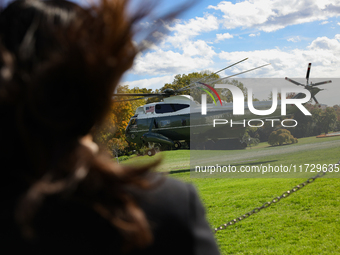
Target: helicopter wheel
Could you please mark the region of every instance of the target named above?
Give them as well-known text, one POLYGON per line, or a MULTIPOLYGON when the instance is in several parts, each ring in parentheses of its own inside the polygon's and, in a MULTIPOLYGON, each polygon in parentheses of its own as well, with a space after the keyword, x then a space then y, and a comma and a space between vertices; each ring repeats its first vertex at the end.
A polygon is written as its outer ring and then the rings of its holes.
POLYGON ((174 145, 175 150, 179 149, 181 147, 181 143, 179 142, 175 142, 174 145))
POLYGON ((152 156, 156 154, 156 153, 155 149, 151 149, 147 151, 147 155, 150 156, 152 156))

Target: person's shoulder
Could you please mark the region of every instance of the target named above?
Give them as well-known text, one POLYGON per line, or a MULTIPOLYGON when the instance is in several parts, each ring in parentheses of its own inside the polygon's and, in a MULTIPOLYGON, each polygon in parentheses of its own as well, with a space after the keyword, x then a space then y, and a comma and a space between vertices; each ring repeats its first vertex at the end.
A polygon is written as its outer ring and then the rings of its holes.
POLYGON ((166 177, 158 177, 156 183, 153 188, 144 191, 138 192, 137 198, 144 210, 155 210, 159 211, 166 210, 166 211, 162 213, 180 216, 183 220, 187 220, 190 215, 190 202, 193 198, 198 197, 196 190, 193 185, 186 183, 180 181, 172 178, 166 177))
POLYGON ((185 183, 171 178, 164 178, 155 188, 139 193, 137 200, 145 213, 154 235, 155 241, 153 245, 148 250, 149 254, 158 254, 157 252, 151 253, 155 251, 162 251, 162 254, 172 254, 180 252, 183 254, 219 254, 211 229, 205 217, 205 210, 200 200, 197 192, 195 188, 192 184, 185 183))
POLYGON ((156 182, 155 186, 148 191, 150 195, 165 195, 170 197, 179 196, 180 199, 187 199, 190 197, 186 196, 193 192, 196 193, 196 191, 193 185, 188 183, 186 183, 170 177, 158 176, 155 182, 156 182))

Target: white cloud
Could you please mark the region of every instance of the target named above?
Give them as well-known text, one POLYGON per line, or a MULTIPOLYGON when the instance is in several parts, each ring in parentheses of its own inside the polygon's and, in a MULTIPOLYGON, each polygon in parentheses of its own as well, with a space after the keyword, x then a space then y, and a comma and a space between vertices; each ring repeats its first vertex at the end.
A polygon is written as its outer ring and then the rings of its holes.
POLYGON ((192 42, 190 41, 186 44, 183 47, 183 53, 184 55, 193 57, 194 56, 200 56, 206 59, 210 59, 212 57, 216 54, 213 50, 211 46, 208 45, 205 41, 201 40, 199 40, 192 42))
POLYGON ((209 14, 204 17, 197 17, 194 19, 190 19, 188 22, 180 23, 180 19, 174 26, 168 26, 169 31, 175 31, 179 33, 186 34, 190 36, 194 35, 198 35, 201 32, 205 31, 205 32, 214 30, 218 28, 218 22, 216 17, 212 15, 209 14))
POLYGON ((132 72, 136 74, 151 75, 167 75, 175 73, 185 73, 204 69, 208 67, 212 64, 212 58, 216 54, 212 46, 211 46, 205 41, 199 39, 195 40, 194 38, 202 33, 217 30, 219 25, 216 17, 212 15, 207 15, 204 17, 197 17, 186 22, 182 22, 178 20, 172 25, 167 24, 167 28, 173 33, 164 39, 159 45, 154 47, 148 52, 137 56, 132 72))
MULTIPOLYGON (((340 34, 336 34, 333 38, 323 37, 319 37, 312 41, 309 46, 303 49, 299 49, 287 50, 283 48, 275 48, 263 50, 247 51, 238 51, 230 52, 222 51, 216 54, 212 48, 207 48, 203 41, 198 40, 191 43, 188 47, 193 47, 189 52, 177 53, 173 51, 164 51, 160 49, 153 52, 146 53, 143 57, 138 58, 133 73, 146 74, 160 77, 129 82, 129 81, 123 83, 133 87, 137 86, 141 88, 144 87, 153 89, 160 88, 165 84, 173 81, 174 75, 181 74, 186 74, 195 71, 199 71, 207 69, 216 69, 212 71, 215 71, 223 67, 239 61, 244 58, 248 57, 249 59, 221 73, 222 77, 228 76, 248 70, 269 63, 272 65, 258 69, 237 77, 249 77, 254 78, 258 77, 279 78, 289 77, 292 78, 301 77, 300 82, 304 82, 308 63, 312 63, 310 78, 313 83, 316 78, 322 78, 331 79, 339 77, 340 61, 340 34), (197 51, 194 51, 202 46, 202 52, 207 51, 207 57, 197 51), (212 61, 212 57, 215 53, 221 61, 212 61)), ((327 86, 326 91, 317 96, 320 102, 326 102, 332 105, 338 102, 338 93, 339 89, 334 80, 333 83, 327 86)))
POLYGON ((125 81, 120 83, 123 84, 128 84, 130 89, 135 87, 144 88, 153 89, 153 90, 161 87, 164 86, 165 83, 169 83, 173 82, 174 78, 174 75, 170 75, 166 76, 158 77, 148 79, 144 79, 135 81, 125 81))
MULTIPOLYGON (((312 41, 307 48, 303 49, 284 50, 279 48, 263 50, 249 51, 240 51, 230 52, 222 51, 217 53, 214 49, 202 40, 191 41, 187 39, 187 44, 182 46, 184 51, 182 53, 169 50, 166 51, 159 48, 156 50, 149 52, 137 57, 132 73, 137 74, 157 76, 162 75, 170 75, 187 73, 204 70, 216 65, 216 61, 213 57, 218 56, 222 61, 226 60, 229 65, 249 56, 249 60, 238 65, 227 71, 226 75, 238 73, 267 63, 271 63, 272 67, 267 67, 253 71, 244 75, 246 77, 282 77, 287 75, 294 76, 304 73, 306 63, 313 62, 313 66, 318 66, 317 70, 314 75, 322 76, 337 77, 340 66, 340 33, 333 38, 323 37, 319 37, 312 41)), ((287 40, 294 41, 301 40, 301 37, 296 36, 287 40)))
POLYGON ((206 43, 202 41, 198 41, 187 46, 187 52, 181 53, 176 52, 172 51, 164 51, 160 49, 156 51, 148 53, 140 57, 135 60, 135 64, 132 70, 135 74, 154 75, 167 75, 176 73, 186 73, 201 70, 211 66, 213 62, 211 57, 216 53, 206 43), (201 49, 202 54, 198 55, 201 49))
POLYGON ((254 34, 255 33, 251 33, 250 35, 249 33, 249 37, 255 37, 260 35, 260 33, 254 34))
POLYGON ((249 57, 248 61, 243 62, 230 70, 226 75, 238 73, 267 63, 271 63, 271 67, 267 67, 250 72, 244 75, 244 77, 303 77, 306 72, 307 63, 312 63, 313 69, 311 73, 312 77, 339 77, 340 59, 340 33, 332 39, 325 37, 320 37, 316 39, 305 49, 296 49, 288 51, 284 51, 278 48, 266 50, 248 51, 226 52, 222 51, 219 55, 221 59, 226 60, 230 63, 234 63, 246 57, 249 57))
POLYGON ((216 34, 216 42, 226 40, 224 39, 229 39, 233 38, 233 35, 232 35, 228 33, 225 33, 221 34, 216 34))
POLYGON ((207 8, 218 10, 223 13, 223 19, 222 21, 225 28, 232 29, 239 27, 246 28, 254 28, 267 32, 272 32, 290 25, 299 24, 320 20, 325 20, 331 17, 336 17, 340 15, 340 0, 304 0, 300 1, 292 0, 245 0, 245 1, 234 3, 227 1, 222 1, 216 6, 211 5, 207 8))
POLYGON ((329 21, 325 21, 321 22, 321 25, 324 25, 329 23, 329 21))
POLYGON ((173 47, 180 48, 186 43, 188 39, 196 36, 204 32, 209 32, 215 30, 217 30, 219 25, 216 17, 212 15, 207 15, 204 17, 196 17, 195 19, 191 19, 187 22, 180 23, 180 22, 172 26, 166 26, 170 31, 174 33, 174 35, 170 36, 166 39, 165 43, 170 43, 173 47))
POLYGON ((308 47, 309 49, 314 51, 318 50, 322 50, 331 51, 337 55, 340 55, 340 34, 337 34, 334 39, 330 39, 326 37, 319 37, 312 42, 308 47))
POLYGON ((301 41, 301 38, 298 36, 293 36, 295 37, 291 37, 287 39, 287 41, 292 42, 297 42, 301 41))

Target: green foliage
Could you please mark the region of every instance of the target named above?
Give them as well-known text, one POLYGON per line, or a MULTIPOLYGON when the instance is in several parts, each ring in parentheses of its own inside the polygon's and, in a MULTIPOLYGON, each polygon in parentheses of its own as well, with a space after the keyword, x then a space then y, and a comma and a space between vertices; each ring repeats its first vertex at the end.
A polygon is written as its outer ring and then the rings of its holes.
POLYGON ((276 123, 274 123, 274 127, 272 127, 272 123, 270 122, 265 122, 263 126, 257 129, 258 138, 260 139, 260 142, 267 142, 269 138, 269 137, 273 130, 279 128, 280 124, 276 123))
MULTIPOLYGON (((209 72, 205 71, 200 73, 196 72, 188 74, 188 75, 184 74, 180 75, 180 74, 176 75, 173 82, 165 84, 160 90, 162 93, 165 89, 169 89, 178 90, 187 87, 187 90, 184 90, 178 93, 180 95, 186 95, 190 94, 196 101, 201 102, 201 97, 202 91, 194 86, 190 87, 187 86, 192 85, 196 82, 200 81, 208 84, 213 87, 215 86, 214 80, 221 78, 216 74, 213 75, 209 72)), ((232 96, 231 92, 227 89, 216 89, 217 93, 219 94, 222 101, 228 102, 232 102, 232 96)), ((235 85, 243 91, 246 101, 247 99, 247 90, 242 83, 236 80, 228 81, 230 80, 222 80, 217 82, 220 84, 222 83, 235 85)), ((207 97, 207 103, 213 103, 212 97, 207 97)), ((201 87, 206 88, 202 85, 197 85, 201 87)), ((255 101, 259 99, 254 99, 255 101)))
POLYGON ((331 107, 327 107, 323 113, 322 116, 322 121, 323 125, 322 132, 324 132, 326 135, 330 130, 334 130, 334 129, 336 125, 337 117, 335 109, 331 107))
POLYGON ((137 156, 136 154, 133 154, 128 156, 126 155, 125 155, 118 157, 118 161, 121 162, 128 160, 137 156))
POLYGON ((340 119, 340 106, 336 105, 332 107, 328 107, 324 109, 319 108, 318 105, 307 104, 303 106, 305 106, 308 111, 313 115, 311 116, 305 116, 301 111, 297 111, 294 115, 294 119, 299 123, 296 127, 291 129, 293 135, 298 138, 303 137, 314 136, 319 135, 323 133, 327 133, 332 130, 335 131, 340 130, 340 126, 337 124, 340 119))
MULTIPOLYGON (((130 151, 136 149, 135 145, 131 143, 129 144, 125 139, 125 130, 131 118, 134 114, 137 107, 145 104, 145 100, 144 99, 140 100, 129 101, 119 102, 113 102, 110 110, 107 115, 105 120, 101 126, 98 126, 93 129, 93 136, 96 143, 100 144, 102 148, 106 149, 109 154, 115 158, 116 154, 121 155, 126 154, 130 151)), ((151 90, 135 88, 131 89, 128 88, 128 85, 122 85, 117 87, 117 93, 150 93, 151 90)))
MULTIPOLYGON (((201 81, 204 82, 206 81, 202 78, 207 78, 210 74, 209 72, 205 72, 197 73, 199 72, 195 72, 187 75, 185 74, 179 75, 181 74, 179 74, 174 77, 174 81, 170 84, 168 83, 163 86, 160 90, 163 92, 166 89, 170 89, 177 90, 188 86, 194 82, 199 80, 203 80, 201 81)), ((189 91, 189 87, 188 90, 185 90, 178 93, 181 95, 187 95, 189 91)), ((220 78, 219 75, 215 74, 210 77, 210 79, 216 79, 220 78)))
POLYGON ((250 147, 258 145, 260 142, 259 136, 257 132, 257 129, 259 128, 253 127, 247 127, 245 132, 241 140, 241 142, 247 145, 247 147, 250 147))
MULTIPOLYGON (((292 98, 297 94, 290 92, 292 93, 287 93, 286 96, 287 99, 292 98)), ((273 94, 271 91, 268 97, 268 99, 270 102, 273 98, 273 94)), ((280 100, 281 100, 281 96, 282 97, 280 92, 278 93, 277 94, 277 99, 280 100)), ((266 101, 268 100, 263 100, 266 101)))
POLYGON ((273 146, 274 145, 281 145, 286 144, 297 143, 297 139, 292 136, 289 130, 285 129, 278 129, 277 131, 273 131, 270 135, 268 141, 269 144, 273 146))

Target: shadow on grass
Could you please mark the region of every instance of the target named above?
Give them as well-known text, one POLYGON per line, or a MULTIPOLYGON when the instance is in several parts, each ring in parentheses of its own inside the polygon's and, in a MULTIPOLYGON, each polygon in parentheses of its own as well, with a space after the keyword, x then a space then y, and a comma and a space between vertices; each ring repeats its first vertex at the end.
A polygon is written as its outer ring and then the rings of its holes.
POLYGON ((298 144, 299 143, 291 143, 287 144, 275 145, 270 145, 267 147, 265 148, 271 148, 283 146, 286 146, 298 144))
MULTIPOLYGON (((237 164, 231 164, 229 165, 236 166, 241 166, 246 164, 245 163, 247 164, 246 165, 256 165, 272 163, 277 161, 279 160, 270 160, 268 161, 263 161, 251 162, 241 162, 237 164)), ((166 172, 169 174, 174 174, 190 172, 190 168, 188 169, 177 170, 173 170, 166 172)))
POLYGON ((176 174, 181 173, 190 172, 190 167, 189 169, 175 170, 173 170, 166 173, 170 174, 176 174))
POLYGON ((257 165, 270 163, 279 161, 277 160, 271 160, 267 161, 263 161, 249 162, 240 162, 237 164, 231 164, 229 165, 236 166, 251 165, 257 165))

